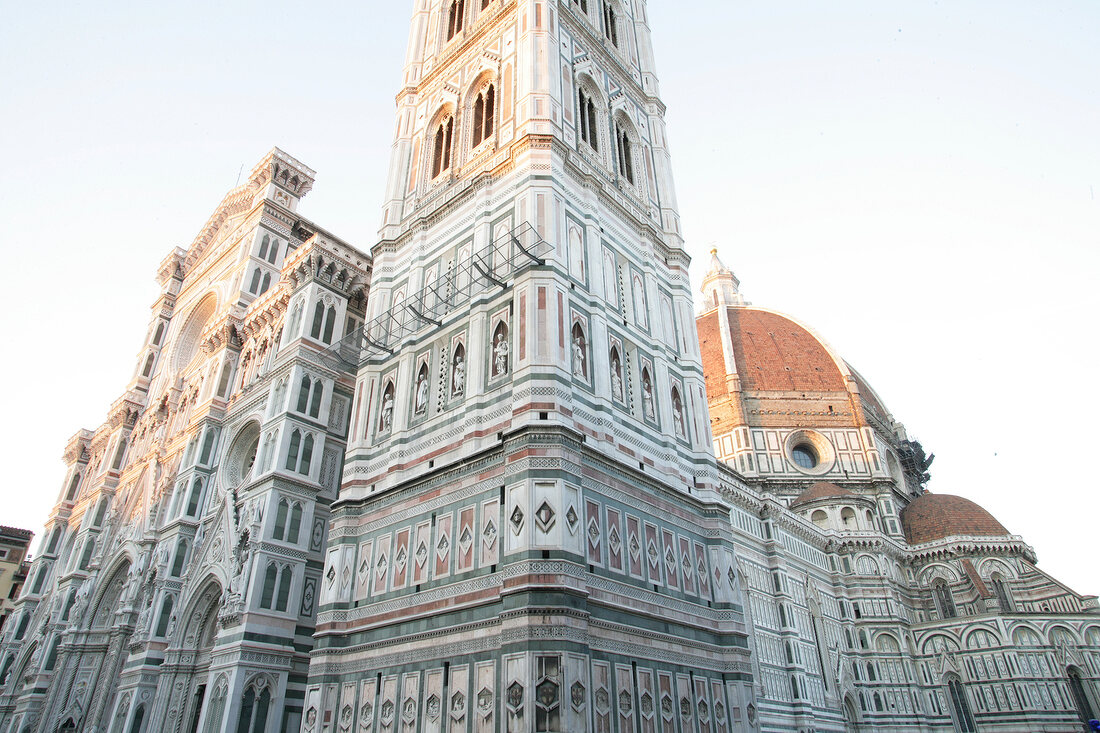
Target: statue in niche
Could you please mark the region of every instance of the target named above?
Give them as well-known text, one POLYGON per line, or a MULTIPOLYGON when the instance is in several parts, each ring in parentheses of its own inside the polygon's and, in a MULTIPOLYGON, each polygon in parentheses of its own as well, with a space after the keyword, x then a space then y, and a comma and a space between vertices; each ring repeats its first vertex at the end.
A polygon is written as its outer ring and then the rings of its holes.
POLYGON ((621 402, 623 401, 623 382, 621 374, 621 365, 616 355, 613 355, 611 362, 611 381, 613 398, 621 402))
POLYGON ((465 364, 461 350, 456 350, 452 369, 451 384, 452 384, 451 391, 452 396, 460 396, 464 394, 465 364))
POLYGON ((674 426, 678 435, 683 436, 685 435, 682 409, 682 404, 678 393, 674 388, 673 393, 672 406, 673 410, 674 426))
POLYGON ((503 328, 497 331, 495 342, 493 349, 494 355, 493 370, 493 377, 500 376, 508 372, 509 346, 503 328))
POLYGON ((416 413, 422 413, 426 411, 428 399, 428 377, 426 369, 422 369, 417 380, 414 407, 416 413))
POLYGON ((573 330, 572 353, 572 371, 574 375, 582 378, 587 379, 586 349, 582 332, 579 325, 575 325, 573 330))
POLYGON ((390 385, 384 395, 381 411, 380 424, 380 432, 387 432, 392 428, 393 408, 393 396, 392 385, 390 385))
POLYGON ((648 372, 643 372, 643 403, 645 415, 649 420, 655 420, 655 413, 654 400, 651 381, 648 372))

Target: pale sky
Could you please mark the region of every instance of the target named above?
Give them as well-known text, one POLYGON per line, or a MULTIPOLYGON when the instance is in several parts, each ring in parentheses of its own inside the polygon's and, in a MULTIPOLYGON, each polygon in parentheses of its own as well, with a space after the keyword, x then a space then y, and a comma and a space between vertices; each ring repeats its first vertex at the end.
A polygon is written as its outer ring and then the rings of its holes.
MULTIPOLYGON (((1082 2, 676 2, 652 0, 650 12, 683 222, 697 283, 709 248, 716 245, 753 303, 793 314, 816 328, 873 384, 895 416, 936 456, 930 490, 973 498, 1036 548, 1041 567, 1079 592, 1097 593, 1098 448, 1091 437, 1100 399, 1088 380, 1098 377, 1097 278, 1100 273, 1100 4, 1082 2)), ((81 427, 96 429, 132 374, 155 294, 154 269, 173 246, 188 246, 226 191, 275 144, 318 171, 317 184, 299 210, 315 222, 367 251, 376 235, 411 2, 30 3, 0 0, 6 35, 0 47, 0 250, 3 254, 0 320, 9 345, 0 364, 0 383, 6 385, 0 443, 8 448, 0 523, 40 530, 61 488, 63 444, 81 427)))

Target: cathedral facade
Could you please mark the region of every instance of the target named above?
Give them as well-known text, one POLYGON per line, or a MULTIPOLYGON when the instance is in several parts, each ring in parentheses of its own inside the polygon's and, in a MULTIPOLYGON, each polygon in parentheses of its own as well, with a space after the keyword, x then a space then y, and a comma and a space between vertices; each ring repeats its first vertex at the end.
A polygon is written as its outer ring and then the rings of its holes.
POLYGON ((314 171, 275 148, 227 195, 188 248, 171 251, 156 273, 161 287, 131 381, 97 430, 77 432, 64 449, 67 474, 21 595, 0 634, 0 733, 59 730, 356 733, 380 731, 670 731, 1076 731, 1100 712, 1100 606, 1037 569, 1034 550, 972 501, 926 490, 931 461, 867 383, 821 336, 792 317, 747 303, 733 274, 712 252, 700 296, 691 292, 645 3, 604 0, 423 0, 414 9, 378 242, 367 255, 299 215, 297 206, 314 183, 314 171))

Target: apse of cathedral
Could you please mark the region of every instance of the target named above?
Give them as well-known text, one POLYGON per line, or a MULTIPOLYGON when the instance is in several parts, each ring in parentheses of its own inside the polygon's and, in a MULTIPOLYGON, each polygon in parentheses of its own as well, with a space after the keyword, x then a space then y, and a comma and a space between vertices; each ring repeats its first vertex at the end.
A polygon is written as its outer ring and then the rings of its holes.
POLYGON ((1032 547, 964 496, 928 491, 932 461, 861 375, 804 322, 746 301, 733 274, 712 251, 698 295, 691 290, 645 4, 614 0, 433 0, 417 3, 397 106, 397 124, 378 240, 368 255, 297 213, 316 176, 307 166, 275 148, 223 199, 188 248, 171 250, 155 274, 160 287, 131 380, 97 429, 78 431, 63 449, 67 473, 21 596, 0 635, 0 733, 70 730, 119 732, 624 731, 714 733, 729 731, 1079 731, 1100 711, 1100 606, 1039 570, 1032 547))

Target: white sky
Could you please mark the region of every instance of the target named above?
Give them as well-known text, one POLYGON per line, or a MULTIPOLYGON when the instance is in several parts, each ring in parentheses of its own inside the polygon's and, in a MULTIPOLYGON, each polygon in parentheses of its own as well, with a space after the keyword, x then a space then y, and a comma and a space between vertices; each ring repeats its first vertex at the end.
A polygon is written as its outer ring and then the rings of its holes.
MULTIPOLYGON (((1096 567, 1099 450, 1092 436, 1100 399, 1088 380, 1096 378, 1100 202, 1100 6, 1093 2, 741 2, 653 0, 650 10, 683 219, 697 281, 709 248, 716 245, 753 303, 792 313, 817 328, 873 384, 898 419, 937 456, 930 489, 973 498, 1037 548, 1041 566, 1080 592, 1100 592, 1096 567)), ((40 530, 61 486, 63 444, 79 427, 96 428, 130 377, 156 292, 154 268, 174 245, 187 247, 225 192, 275 144, 319 171, 301 213, 365 250, 374 244, 411 2, 35 3, 0 0, 7 31, 0 49, 0 253, 0 323, 9 343, 0 371, 5 390, 0 443, 8 448, 0 523, 40 530)))

